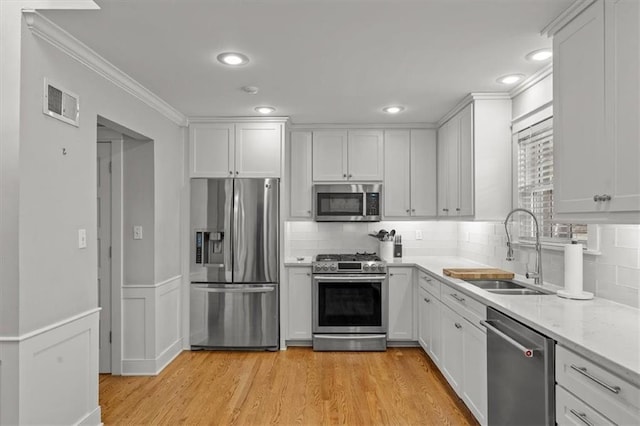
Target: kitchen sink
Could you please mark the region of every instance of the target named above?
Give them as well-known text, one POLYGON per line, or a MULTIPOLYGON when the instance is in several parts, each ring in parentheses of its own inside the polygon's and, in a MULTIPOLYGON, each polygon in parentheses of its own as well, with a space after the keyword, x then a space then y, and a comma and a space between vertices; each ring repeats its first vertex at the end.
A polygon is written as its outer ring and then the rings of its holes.
POLYGON ((539 295, 550 294, 547 292, 542 290, 530 288, 515 282, 508 280, 467 280, 466 282, 470 284, 494 294, 513 295, 539 295))

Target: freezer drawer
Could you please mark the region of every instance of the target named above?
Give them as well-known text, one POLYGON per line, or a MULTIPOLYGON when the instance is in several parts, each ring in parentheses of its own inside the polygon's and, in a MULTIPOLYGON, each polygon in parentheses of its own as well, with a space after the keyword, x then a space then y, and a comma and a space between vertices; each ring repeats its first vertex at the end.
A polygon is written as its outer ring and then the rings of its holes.
POLYGON ((278 304, 278 284, 191 284, 190 295, 190 344, 192 349, 258 349, 277 350, 279 341, 278 304))

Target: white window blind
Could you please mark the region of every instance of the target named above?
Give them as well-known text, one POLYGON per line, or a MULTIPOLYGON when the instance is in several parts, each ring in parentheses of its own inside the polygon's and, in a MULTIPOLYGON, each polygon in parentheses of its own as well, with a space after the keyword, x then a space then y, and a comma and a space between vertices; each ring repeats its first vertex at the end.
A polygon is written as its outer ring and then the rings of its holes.
MULTIPOLYGON (((531 210, 538 220, 542 239, 553 242, 567 242, 571 240, 587 240, 587 225, 559 223, 553 220, 553 118, 549 118, 517 133, 518 155, 518 197, 519 207, 531 210)), ((526 240, 535 238, 534 220, 527 215, 519 215, 519 232, 520 238, 526 240)))

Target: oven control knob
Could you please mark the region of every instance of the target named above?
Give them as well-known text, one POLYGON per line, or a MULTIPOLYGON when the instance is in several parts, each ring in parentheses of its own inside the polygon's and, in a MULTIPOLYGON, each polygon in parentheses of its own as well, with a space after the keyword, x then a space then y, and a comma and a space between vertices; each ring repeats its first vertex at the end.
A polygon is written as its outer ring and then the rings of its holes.
POLYGON ((323 265, 325 266, 322 266, 322 268, 325 272, 326 271, 329 269, 327 265, 323 265))
POLYGON ((330 268, 331 271, 335 271, 337 269, 336 265, 331 265, 330 268))
POLYGON ((377 265, 375 264, 371 264, 370 268, 371 268, 372 271, 375 271, 377 269, 377 265))
POLYGON ((369 265, 367 264, 366 264, 363 266, 363 270, 366 271, 370 270, 369 269, 369 265))

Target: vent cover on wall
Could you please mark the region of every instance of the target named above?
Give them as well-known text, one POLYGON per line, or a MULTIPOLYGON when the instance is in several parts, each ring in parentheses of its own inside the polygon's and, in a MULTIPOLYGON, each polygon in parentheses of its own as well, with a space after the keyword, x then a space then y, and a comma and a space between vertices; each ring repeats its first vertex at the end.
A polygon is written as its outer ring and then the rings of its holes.
POLYGON ((44 84, 43 113, 47 115, 78 127, 79 125, 79 100, 78 96, 61 87, 50 82, 45 77, 44 84))

